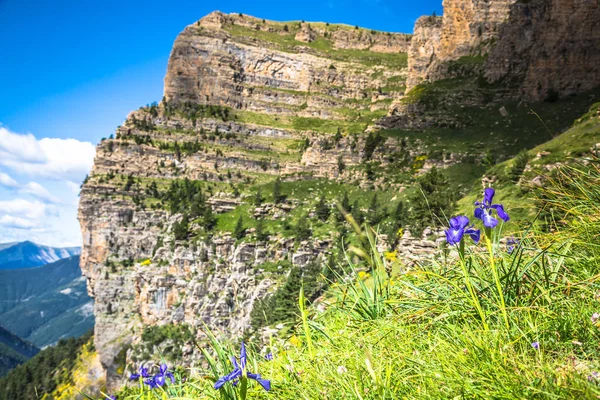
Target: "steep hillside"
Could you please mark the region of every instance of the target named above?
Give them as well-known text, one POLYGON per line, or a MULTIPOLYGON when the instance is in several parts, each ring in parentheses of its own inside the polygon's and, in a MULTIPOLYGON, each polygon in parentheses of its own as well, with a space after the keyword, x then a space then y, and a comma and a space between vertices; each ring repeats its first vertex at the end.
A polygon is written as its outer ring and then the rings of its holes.
POLYGON ((17 336, 0 326, 0 377, 3 376, 16 366, 25 362, 39 352, 39 349, 30 343, 24 341, 17 336))
MULTIPOLYGON (((95 302, 95 343, 110 386, 118 385, 128 364, 145 359, 190 335, 201 339, 204 324, 233 336, 274 333, 263 326, 285 322, 294 312, 299 287, 303 284, 310 301, 318 297, 329 283, 322 276, 335 277, 327 267, 343 256, 343 247, 356 239, 333 205, 338 201, 359 221, 379 226, 384 241, 379 245, 392 257, 402 256, 406 263, 437 251, 441 238, 436 226, 454 209, 454 202, 468 192, 490 167, 544 142, 571 126, 598 98, 598 92, 581 85, 579 95, 530 104, 505 85, 488 82, 483 75, 484 55, 470 56, 471 48, 484 46, 487 52, 493 51, 512 8, 510 1, 483 2, 451 1, 443 18, 425 17, 418 21, 414 36, 371 31, 355 27, 319 23, 267 21, 243 15, 216 12, 185 28, 175 42, 166 73, 164 99, 132 112, 115 134, 99 143, 94 167, 82 190, 79 213, 84 245, 80 264, 95 302), (439 54, 457 60, 447 74, 414 79, 415 71, 428 71, 439 54), (442 46, 430 45, 430 40, 439 40, 442 46), (407 83, 415 87, 406 93, 407 83)), ((193 347, 184 346, 173 352, 189 361, 197 356, 193 347)))
POLYGON ((85 280, 81 275, 79 267, 79 256, 72 256, 41 267, 0 271, 0 323, 14 333, 40 347, 51 345, 57 342, 60 338, 78 337, 92 328, 94 323, 93 311, 93 301, 87 294, 85 280))
MULTIPOLYGON (((546 142, 520 154, 513 158, 498 164, 486 171, 486 179, 505 194, 503 200, 513 211, 512 218, 517 221, 524 223, 535 220, 537 209, 534 200, 538 194, 539 189, 548 185, 550 181, 555 179, 554 173, 562 166, 576 163, 591 163, 600 156, 600 103, 594 103, 586 114, 575 120, 573 124, 569 129, 546 142)), ((480 196, 480 185, 474 185, 472 192, 459 201, 459 208, 467 211, 480 196)), ((548 214, 541 214, 538 223, 545 223, 544 218, 548 214)))
POLYGON ((100 396, 99 390, 103 387, 103 372, 93 352, 93 345, 90 332, 77 338, 61 340, 55 345, 42 350, 28 361, 16 367, 5 376, 0 379, 0 400, 63 399, 67 400, 88 398, 72 389, 72 384, 94 396, 100 396), (94 382, 94 386, 87 384, 90 380, 94 382))
POLYGON ((44 265, 61 259, 79 255, 81 251, 80 247, 62 248, 56 248, 39 245, 29 241, 0 244, 0 270, 7 269, 29 268, 44 265))

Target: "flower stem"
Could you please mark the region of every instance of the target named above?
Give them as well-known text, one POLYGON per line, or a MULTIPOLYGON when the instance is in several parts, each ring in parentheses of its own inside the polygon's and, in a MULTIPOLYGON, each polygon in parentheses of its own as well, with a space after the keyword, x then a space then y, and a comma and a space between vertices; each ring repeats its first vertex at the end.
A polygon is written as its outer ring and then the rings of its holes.
POLYGON ((486 244, 490 258, 490 264, 492 271, 501 305, 501 309, 505 323, 507 328, 509 328, 509 322, 503 293, 501 284, 495 262, 494 255, 493 245, 491 236, 492 232, 491 228, 485 228, 485 232, 486 244))
POLYGON ((476 295, 470 280, 470 276, 465 263, 465 247, 464 240, 461 240, 459 247, 460 264, 464 274, 465 282, 471 296, 473 303, 479 314, 485 331, 489 329, 487 324, 485 315, 478 299, 476 295))
POLYGON ((240 378, 240 399, 242 400, 246 400, 247 390, 247 382, 248 380, 246 376, 245 375, 245 370, 244 373, 240 378))

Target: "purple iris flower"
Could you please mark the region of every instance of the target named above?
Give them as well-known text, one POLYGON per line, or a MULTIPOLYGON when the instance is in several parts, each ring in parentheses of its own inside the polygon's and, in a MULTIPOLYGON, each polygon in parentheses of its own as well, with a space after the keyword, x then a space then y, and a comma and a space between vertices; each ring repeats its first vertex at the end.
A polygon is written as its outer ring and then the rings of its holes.
POLYGON ((496 210, 497 216, 505 222, 509 222, 510 218, 506 212, 502 204, 492 204, 495 191, 493 188, 486 188, 484 192, 484 197, 483 202, 475 202, 475 205, 478 206, 475 210, 475 217, 483 221, 484 226, 487 228, 495 228, 498 224, 498 220, 491 215, 491 209, 496 210))
POLYGON ((268 353, 265 357, 266 360, 268 361, 272 361, 274 358, 272 353, 268 353))
POLYGON ((536 350, 538 350, 540 345, 540 343, 538 342, 535 342, 531 343, 531 346, 536 350))
POLYGON ((158 386, 156 383, 155 377, 151 377, 145 380, 144 379, 144 384, 148 386, 150 390, 157 388, 158 386))
POLYGON ((168 366, 165 364, 161 364, 159 368, 159 373, 154 376, 154 382, 157 388, 158 387, 163 387, 166 382, 166 378, 169 378, 171 381, 171 383, 175 383, 175 379, 172 373, 168 371, 168 366))
POLYGON ((450 227, 445 231, 446 237, 448 244, 453 245, 458 245, 462 240, 465 234, 469 235, 475 243, 478 243, 480 239, 480 230, 476 229, 473 229, 473 225, 469 226, 469 221, 468 217, 464 216, 457 216, 451 218, 449 222, 450 227))
POLYGON ((141 377, 145 378, 149 378, 150 376, 148 373, 148 368, 147 368, 142 365, 139 369, 139 373, 135 373, 131 374, 129 379, 133 381, 133 380, 137 380, 141 377))
POLYGON ((521 241, 513 237, 512 237, 507 240, 507 251, 510 256, 513 252, 514 252, 515 248, 519 246, 521 241))
POLYGON ((214 385, 214 389, 220 389, 225 383, 230 381, 235 385, 239 379, 245 377, 255 380, 267 391, 269 391, 271 387, 270 381, 261 378, 260 374, 256 374, 252 373, 246 371, 247 356, 245 346, 243 341, 241 345, 240 358, 240 363, 238 364, 236 358, 231 356, 231 361, 234 367, 234 370, 228 374, 224 376, 219 378, 214 385))

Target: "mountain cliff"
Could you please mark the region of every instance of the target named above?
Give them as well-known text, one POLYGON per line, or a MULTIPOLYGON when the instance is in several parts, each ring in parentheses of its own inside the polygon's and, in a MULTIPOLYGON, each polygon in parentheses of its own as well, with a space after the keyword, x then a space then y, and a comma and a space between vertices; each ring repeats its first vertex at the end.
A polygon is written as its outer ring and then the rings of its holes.
POLYGON ((409 64, 408 90, 422 82, 430 82, 455 77, 474 72, 482 75, 489 84, 497 83, 511 89, 511 94, 530 100, 539 100, 578 93, 595 88, 600 84, 599 56, 597 45, 600 40, 600 7, 597 2, 584 0, 499 0, 491 1, 469 0, 444 0, 444 16, 439 18, 423 17, 417 22, 410 52, 413 62, 409 64))
MULTIPOLYGON (((83 238, 81 267, 95 302, 95 343, 110 386, 118 384, 128 363, 144 360, 172 335, 160 336, 173 323, 201 339, 204 325, 228 335, 270 334, 262 325, 280 321, 282 310, 267 316, 268 299, 292 299, 286 293, 302 282, 313 300, 322 292, 327 271, 349 239, 348 226, 336 215, 334 203, 339 200, 358 220, 380 226, 386 247, 394 257, 399 253, 409 261, 435 252, 441 237, 423 204, 423 195, 442 217, 488 168, 563 131, 597 99, 597 92, 560 99, 561 95, 592 89, 594 82, 578 85, 574 67, 565 67, 555 103, 522 103, 522 99, 537 99, 541 95, 487 82, 508 75, 529 82, 515 65, 503 70, 494 52, 515 56, 509 43, 519 32, 518 1, 446 0, 444 16, 419 18, 413 35, 387 33, 328 23, 274 22, 238 14, 212 13, 184 29, 175 41, 165 78, 164 99, 131 112, 117 133, 99 144, 92 173, 82 188, 79 215, 83 238)), ((559 5, 530 14, 534 32, 549 30, 539 23, 559 5)), ((572 57, 591 63, 596 55, 575 44, 572 57)), ((519 62, 535 59, 533 46, 523 49, 519 62)), ((193 359, 194 348, 184 347, 180 355, 193 359)))

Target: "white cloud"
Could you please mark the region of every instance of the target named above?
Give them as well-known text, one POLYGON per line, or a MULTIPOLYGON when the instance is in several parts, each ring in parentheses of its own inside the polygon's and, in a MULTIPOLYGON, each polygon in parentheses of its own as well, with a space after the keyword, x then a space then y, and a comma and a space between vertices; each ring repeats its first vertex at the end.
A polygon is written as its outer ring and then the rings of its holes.
POLYGON ((31 201, 23 199, 10 200, 0 201, 0 217, 5 216, 13 216, 34 221, 40 221, 49 216, 57 216, 57 211, 55 207, 39 201, 31 201))
POLYGON ((89 142, 84 142, 74 139, 43 138, 39 140, 30 134, 22 134, 14 133, 5 128, 0 126, 0 164, 19 173, 59 180, 72 180, 77 181, 82 180, 92 167, 95 154, 95 146, 89 142))
POLYGON ((18 186, 18 183, 11 177, 7 174, 2 172, 0 172, 0 185, 5 187, 14 188, 18 186))
POLYGON ((30 182, 22 188, 20 190, 21 194, 22 193, 28 194, 48 203, 58 203, 61 201, 49 192, 45 187, 36 182, 30 182))
POLYGON ((10 215, 2 215, 0 218, 0 226, 11 228, 22 229, 31 229, 39 227, 39 221, 35 221, 31 220, 10 215))

